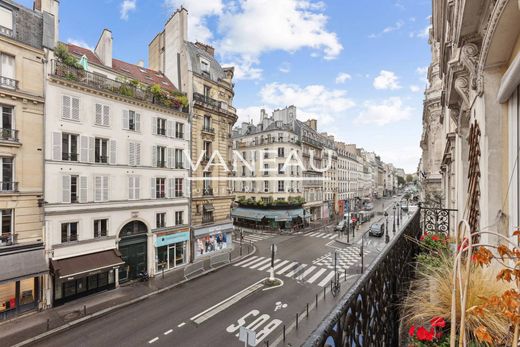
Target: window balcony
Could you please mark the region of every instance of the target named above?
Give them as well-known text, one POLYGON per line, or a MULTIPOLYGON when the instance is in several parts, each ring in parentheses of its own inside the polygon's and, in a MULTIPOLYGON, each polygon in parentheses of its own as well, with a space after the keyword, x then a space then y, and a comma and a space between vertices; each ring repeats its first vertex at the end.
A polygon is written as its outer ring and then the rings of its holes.
POLYGON ((213 188, 209 187, 204 187, 203 190, 203 196, 211 196, 215 195, 213 193, 213 188))
POLYGON ((205 107, 213 109, 222 112, 227 113, 236 114, 236 109, 232 106, 227 104, 227 103, 216 100, 200 93, 194 92, 193 95, 193 99, 196 104, 199 104, 204 106, 205 107))
POLYGON ((1 128, 0 129, 0 139, 6 141, 15 142, 19 142, 18 135, 18 130, 13 129, 1 128))
POLYGON ((184 139, 184 133, 182 132, 176 132, 175 135, 175 137, 180 139, 184 139))
POLYGON ((175 165, 175 169, 184 169, 184 166, 182 162, 176 162, 175 165))
POLYGON ((15 245, 17 243, 16 240, 16 235, 10 232, 6 232, 8 233, 1 233, 0 236, 0 247, 9 246, 15 245))
POLYGON ((4 193, 17 192, 18 190, 18 182, 8 181, 4 181, 0 182, 0 192, 4 193))
POLYGON ((166 162, 164 161, 158 160, 156 163, 156 167, 161 168, 165 168, 166 166, 166 162))
POLYGON ((208 126, 203 126, 202 131, 203 132, 214 135, 215 133, 215 129, 208 126))
POLYGON ((0 34, 8 37, 12 37, 14 36, 14 32, 13 30, 3 26, 0 26, 0 34))
POLYGON ((18 89, 18 81, 14 79, 2 76, 0 76, 0 86, 4 88, 13 89, 15 90, 18 89))
POLYGON ((99 155, 95 155, 95 162, 98 163, 104 163, 104 164, 108 163, 108 156, 99 155))
POLYGON ((202 221, 203 224, 209 223, 213 223, 214 222, 214 218, 211 214, 211 216, 203 216, 202 221))
POLYGON ((76 153, 69 153, 66 152, 62 153, 62 160, 67 161, 78 161, 78 154, 76 153))

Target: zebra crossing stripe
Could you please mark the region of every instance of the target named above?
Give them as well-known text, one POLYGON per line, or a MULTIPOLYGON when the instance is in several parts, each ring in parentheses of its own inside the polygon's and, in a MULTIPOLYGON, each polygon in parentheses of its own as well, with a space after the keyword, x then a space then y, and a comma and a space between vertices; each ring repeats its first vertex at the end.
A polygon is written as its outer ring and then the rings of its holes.
POLYGON ((321 268, 310 278, 305 282, 310 283, 312 283, 311 284, 317 280, 326 270, 327 269, 321 268))
POLYGON ((313 272, 316 267, 316 266, 313 265, 308 268, 299 276, 302 281, 307 275, 308 275, 312 272, 313 272))
POLYGON ((265 259, 264 257, 260 257, 256 259, 251 262, 241 265, 241 267, 248 267, 252 265, 257 262, 261 261, 265 259))
POLYGON ((288 263, 288 260, 285 260, 283 261, 278 264, 274 266, 274 270, 276 270, 287 263, 288 263))
POLYGON ((310 236, 314 236, 313 237, 317 235, 315 234, 319 234, 319 232, 312 232, 306 235, 310 236))
POLYGON ((337 236, 338 235, 334 234, 330 236, 329 239, 333 239, 337 237, 337 236))
POLYGON ((322 287, 326 286, 329 282, 334 276, 335 275, 334 271, 331 271, 322 281, 318 283, 318 286, 322 287))
POLYGON ((251 257, 246 259, 235 264, 233 265, 235 266, 239 266, 243 264, 247 263, 254 259, 258 258, 258 256, 253 256, 251 257))
POLYGON ((268 258, 264 259, 265 260, 259 262, 254 265, 249 267, 250 269, 254 269, 261 265, 265 264, 266 262, 269 263, 270 263, 271 258, 268 258))
POLYGON ((304 269, 304 268, 308 266, 305 264, 300 264, 297 268, 291 271, 284 275, 287 277, 292 277, 296 274, 304 269))
MULTIPOLYGON (((262 265, 264 266, 258 268, 259 271, 262 271, 270 267, 271 266, 270 262, 265 265, 262 265)), ((280 259, 275 259, 274 262, 274 264, 278 264, 276 263, 280 262, 280 259)))
POLYGON ((276 273, 276 274, 280 275, 284 273, 290 269, 291 268, 299 264, 298 262, 294 262, 290 264, 276 273))

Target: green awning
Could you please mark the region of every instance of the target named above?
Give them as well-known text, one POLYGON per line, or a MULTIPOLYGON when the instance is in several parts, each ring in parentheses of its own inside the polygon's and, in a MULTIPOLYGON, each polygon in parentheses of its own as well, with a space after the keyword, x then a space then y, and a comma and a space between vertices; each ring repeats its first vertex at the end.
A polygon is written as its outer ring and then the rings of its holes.
POLYGON ((290 221, 298 217, 304 219, 303 209, 280 210, 268 209, 254 209, 238 207, 232 210, 231 215, 232 217, 245 219, 250 220, 259 221, 264 218, 269 219, 276 221, 290 221))

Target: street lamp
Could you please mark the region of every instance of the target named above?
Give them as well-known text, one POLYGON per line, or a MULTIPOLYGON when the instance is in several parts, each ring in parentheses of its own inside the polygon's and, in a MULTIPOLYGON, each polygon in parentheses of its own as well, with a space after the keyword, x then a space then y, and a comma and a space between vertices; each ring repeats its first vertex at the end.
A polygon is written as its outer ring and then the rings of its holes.
POLYGON ((393 209, 393 233, 395 234, 396 229, 395 228, 395 221, 396 215, 395 217, 396 208, 394 204, 393 209))
POLYGON ((398 202, 397 205, 397 225, 399 228, 400 222, 400 211, 399 213, 400 208, 400 204, 398 202))
POLYGON ((385 243, 388 243, 389 242, 388 227, 388 214, 385 210, 384 215, 386 221, 385 232, 385 243))

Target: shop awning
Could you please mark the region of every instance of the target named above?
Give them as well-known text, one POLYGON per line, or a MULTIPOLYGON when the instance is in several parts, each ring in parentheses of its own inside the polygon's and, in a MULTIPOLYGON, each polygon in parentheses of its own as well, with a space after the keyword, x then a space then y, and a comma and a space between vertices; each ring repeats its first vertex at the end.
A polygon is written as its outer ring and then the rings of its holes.
POLYGON ((81 256, 80 256, 58 260, 51 260, 51 265, 54 273, 60 278, 68 278, 80 275, 87 275, 91 273, 93 274, 101 271, 102 270, 106 270, 117 267, 124 264, 124 262, 119 254, 115 249, 81 256))
POLYGON ((231 216, 235 218, 239 218, 248 220, 259 221, 264 217, 264 213, 260 210, 237 207, 237 208, 232 209, 231 216))
POLYGON ((203 207, 204 210, 208 212, 214 211, 214 206, 211 204, 204 204, 203 207))
POLYGON ((270 209, 255 209, 243 208, 239 207, 234 209, 233 209, 231 213, 232 217, 240 218, 250 220, 259 221, 263 219, 263 218, 270 219, 277 221, 290 221, 298 217, 304 218, 303 209, 278 210, 270 209))
POLYGON ((0 282, 17 280, 25 278, 37 276, 48 272, 49 270, 45 260, 43 248, 37 249, 32 248, 27 250, 21 250, 10 254, 0 255, 0 282))

